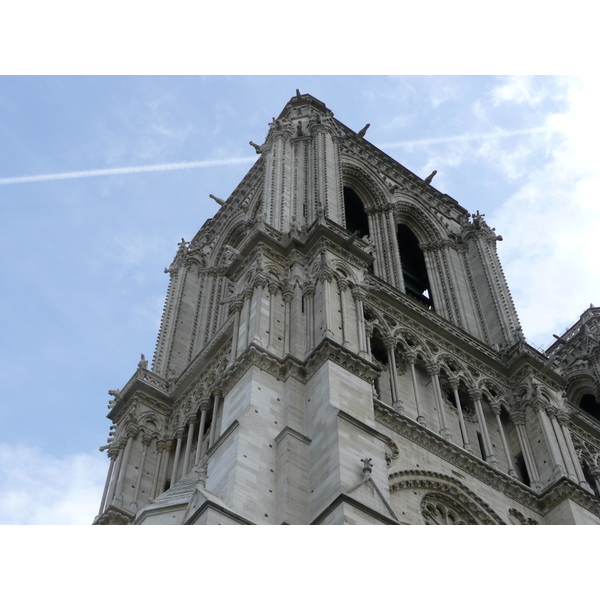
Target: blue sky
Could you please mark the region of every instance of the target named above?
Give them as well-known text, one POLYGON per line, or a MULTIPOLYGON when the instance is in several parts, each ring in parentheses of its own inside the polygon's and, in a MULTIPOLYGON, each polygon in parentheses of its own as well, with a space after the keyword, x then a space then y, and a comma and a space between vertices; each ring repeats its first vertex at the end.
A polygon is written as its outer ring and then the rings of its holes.
POLYGON ((598 80, 590 77, 418 76, 352 76, 20 77, 0 76, 0 246, 2 253, 0 307, 0 382, 3 392, 0 407, 0 523, 89 523, 96 514, 108 462, 98 451, 108 435, 107 389, 122 388, 133 372, 142 352, 151 360, 168 282, 164 269, 170 263, 182 237, 189 241, 218 207, 209 194, 226 199, 258 157, 248 142, 263 142, 270 119, 277 116, 297 88, 324 101, 339 120, 356 131, 371 123, 366 138, 422 178, 437 170, 433 185, 472 212, 479 210, 504 239, 497 247, 526 336, 535 347, 548 345, 592 303, 600 304, 600 268, 596 242, 600 238, 599 173, 594 145, 600 134, 598 80))

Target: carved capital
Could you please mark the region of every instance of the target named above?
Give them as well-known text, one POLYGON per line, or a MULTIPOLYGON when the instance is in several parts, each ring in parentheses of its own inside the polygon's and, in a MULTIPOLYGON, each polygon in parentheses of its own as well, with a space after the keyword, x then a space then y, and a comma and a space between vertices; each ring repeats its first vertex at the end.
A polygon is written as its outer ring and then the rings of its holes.
POLYGON ((142 435, 142 444, 147 447, 149 446, 152 440, 152 435, 146 433, 142 435))
POLYGON ((391 336, 385 336, 382 341, 387 349, 394 349, 397 344, 397 340, 395 337, 390 335, 391 336))
POLYGON ((351 292, 354 299, 357 300, 364 301, 366 297, 366 291, 362 289, 357 287, 353 287, 351 292))
POLYGON ((116 459, 119 453, 119 449, 118 445, 114 444, 111 444, 111 445, 107 452, 108 457, 112 460, 116 459))
POLYGON ((500 415, 501 413, 501 404, 498 400, 497 400, 490 401, 490 407, 494 415, 500 415))
POLYGON ((531 401, 530 403, 535 412, 538 413, 546 409, 546 404, 544 400, 540 397, 534 397, 531 401))
POLYGON ((163 451, 167 450, 167 441, 165 440, 158 440, 157 443, 157 451, 160 453, 165 452, 163 451))
POLYGON ((308 298, 309 297, 311 297, 315 295, 316 288, 314 284, 309 284, 304 287, 304 296, 308 298))
POLYGON ((460 382, 459 378, 454 376, 450 376, 452 377, 448 377, 448 382, 452 390, 457 390, 459 386, 459 382, 460 382))
POLYGON ((482 391, 478 388, 470 388, 468 391, 470 398, 474 401, 481 401, 482 395, 482 391))
POLYGON ((338 288, 341 291, 346 291, 349 287, 349 286, 348 282, 344 279, 339 279, 337 280, 338 288))
POLYGON ((277 294, 279 290, 279 286, 277 283, 273 282, 269 282, 268 287, 269 294, 273 296, 277 294))
POLYGON ((417 363, 417 354, 414 352, 406 352, 405 355, 407 362, 414 365, 417 363))
POLYGON ((288 289, 284 289, 282 292, 282 296, 284 303, 290 304, 293 299, 294 294, 293 294, 292 290, 288 289))
POLYGON ((526 420, 525 416, 525 412, 521 410, 519 410, 511 413, 510 418, 516 426, 522 425, 525 425, 526 420))
POLYGON ((237 298, 230 302, 230 310, 235 313, 235 312, 239 312, 242 310, 244 303, 243 299, 239 298, 237 298))
POLYGON ((558 422, 561 427, 568 427, 570 422, 570 418, 568 414, 566 412, 559 410, 557 410, 556 417, 558 422))
POLYGON ((436 363, 430 363, 426 365, 426 370, 429 376, 438 376, 440 372, 440 365, 436 363))
POLYGON ((558 409, 552 405, 548 405, 544 407, 547 415, 551 419, 556 417, 558 413, 558 409))
POLYGON ((211 406, 211 402, 210 398, 204 398, 200 400, 199 409, 202 411, 207 411, 209 410, 211 406))
POLYGON ((178 439, 182 438, 185 432, 185 427, 183 426, 178 426, 175 431, 175 438, 178 439))
POLYGON ((131 437, 136 438, 139 432, 139 428, 138 425, 132 422, 130 422, 126 425, 125 429, 127 437, 131 437))

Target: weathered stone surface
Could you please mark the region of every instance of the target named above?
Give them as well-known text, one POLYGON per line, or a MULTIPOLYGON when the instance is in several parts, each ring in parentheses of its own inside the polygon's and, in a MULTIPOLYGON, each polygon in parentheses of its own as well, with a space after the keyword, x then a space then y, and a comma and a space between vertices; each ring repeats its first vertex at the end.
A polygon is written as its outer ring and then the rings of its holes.
POLYGON ((474 215, 393 160, 337 120, 320 100, 298 93, 272 123, 263 145, 253 144, 260 158, 227 200, 215 199, 221 207, 190 242, 182 241, 168 270, 170 282, 151 371, 144 357, 123 390, 113 390, 109 416, 114 425, 106 448, 112 461, 97 524, 519 524, 600 523, 600 409, 593 408, 600 393, 600 309, 591 308, 544 356, 526 344, 495 248, 498 237, 477 211, 474 215))

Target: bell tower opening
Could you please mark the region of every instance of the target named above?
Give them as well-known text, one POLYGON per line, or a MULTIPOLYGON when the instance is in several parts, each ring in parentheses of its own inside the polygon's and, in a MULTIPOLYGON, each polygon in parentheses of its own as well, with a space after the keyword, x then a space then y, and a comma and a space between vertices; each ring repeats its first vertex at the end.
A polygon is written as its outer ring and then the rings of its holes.
POLYGON ((398 247, 400 255, 405 288, 407 294, 427 306, 433 310, 433 303, 424 256, 422 251, 419 247, 419 243, 417 238, 407 225, 403 224, 399 224, 397 230, 398 247))
POLYGON ((344 186, 343 190, 346 228, 349 232, 353 233, 358 231, 360 236, 370 235, 368 217, 365 211, 363 202, 353 189, 344 186))
POLYGON ((600 421, 600 404, 596 401, 596 397, 591 394, 585 394, 582 398, 580 404, 580 408, 587 413, 596 419, 600 421))

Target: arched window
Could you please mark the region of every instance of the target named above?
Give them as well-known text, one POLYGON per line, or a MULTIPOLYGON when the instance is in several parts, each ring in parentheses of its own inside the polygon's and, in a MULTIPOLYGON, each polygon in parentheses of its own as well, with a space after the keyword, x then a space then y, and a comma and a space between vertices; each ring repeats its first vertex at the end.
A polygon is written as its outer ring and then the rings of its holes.
POLYGON ((594 395, 590 394, 584 394, 580 402, 580 408, 587 413, 593 417, 600 421, 600 404, 598 404, 594 395))
POLYGON ((358 231, 361 238, 366 235, 370 235, 368 217, 365 211, 363 202, 353 189, 347 187, 343 187, 346 228, 347 230, 353 233, 358 231))
POLYGON ((478 524, 476 519, 456 501, 441 494, 427 494, 423 499, 421 503, 421 511, 422 517, 426 525, 473 525, 478 524))
POLYGON ((432 297, 426 268, 425 259, 417 238, 407 225, 399 224, 397 230, 398 249, 399 250, 406 293, 420 302, 433 309, 432 297))

